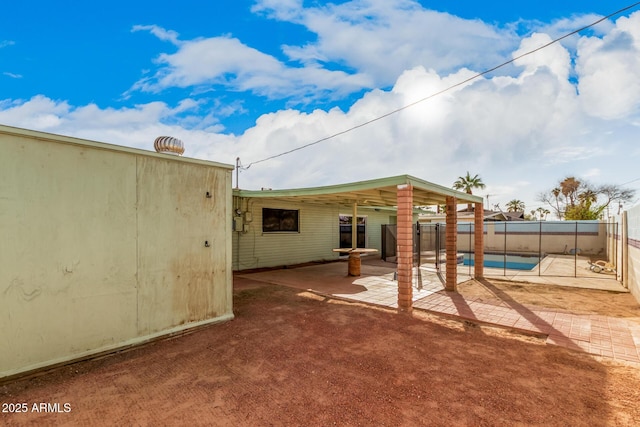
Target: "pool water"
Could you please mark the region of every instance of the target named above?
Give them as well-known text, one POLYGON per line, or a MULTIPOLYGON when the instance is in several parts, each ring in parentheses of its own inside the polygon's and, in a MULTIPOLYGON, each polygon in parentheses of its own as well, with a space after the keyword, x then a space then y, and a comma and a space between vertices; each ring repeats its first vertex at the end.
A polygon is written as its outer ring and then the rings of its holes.
MULTIPOLYGON (((510 255, 496 254, 484 254, 484 267, 491 268, 511 269, 516 270, 531 270, 538 264, 541 259, 537 256, 510 255), (505 259, 506 261, 506 267, 505 264, 505 259)), ((472 266, 474 265, 473 254, 464 253, 463 265, 472 266)))

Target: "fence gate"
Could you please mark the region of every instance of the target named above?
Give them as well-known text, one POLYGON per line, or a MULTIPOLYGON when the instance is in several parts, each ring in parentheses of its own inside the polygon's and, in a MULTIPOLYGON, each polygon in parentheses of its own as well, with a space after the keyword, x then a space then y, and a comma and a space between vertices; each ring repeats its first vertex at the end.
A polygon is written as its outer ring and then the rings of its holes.
MULTIPOLYGON (((381 258, 386 262, 397 262, 397 224, 387 224, 382 226, 382 245, 381 258)), ((413 226, 413 251, 414 267, 418 259, 417 255, 420 247, 419 233, 416 223, 413 226)))
MULTIPOLYGON (((446 263, 445 246, 445 224, 414 224, 413 229, 413 252, 414 266, 427 268, 431 268, 439 272, 441 268, 446 263)), ((397 226, 394 224, 382 225, 382 245, 381 258, 387 262, 395 262, 397 257, 397 226)))
POLYGON ((434 270, 440 273, 442 266, 446 265, 445 240, 445 232, 446 228, 445 224, 435 223, 430 224, 419 224, 415 240, 417 243, 414 253, 417 265, 421 267, 434 270))

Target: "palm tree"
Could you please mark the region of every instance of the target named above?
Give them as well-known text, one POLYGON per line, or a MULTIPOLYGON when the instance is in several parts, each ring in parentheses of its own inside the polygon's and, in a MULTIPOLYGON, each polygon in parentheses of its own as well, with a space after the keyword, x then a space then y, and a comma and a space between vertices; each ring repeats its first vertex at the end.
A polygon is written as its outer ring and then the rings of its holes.
POLYGON ((551 212, 547 209, 542 207, 538 207, 536 210, 539 214, 540 220, 546 220, 546 216, 551 212))
MULTIPOLYGON (((481 178, 476 174, 472 178, 467 170, 466 176, 458 178, 453 184, 453 188, 457 190, 463 190, 468 194, 472 194, 472 189, 478 188, 483 189, 486 187, 481 178)), ((472 211, 472 207, 471 203, 468 203, 468 211, 472 211)))
POLYGON ((509 212, 515 212, 524 211, 525 209, 525 203, 519 200, 515 199, 510 201, 506 204, 508 213, 509 212))
POLYGON ((574 207, 578 193, 582 183, 574 177, 568 177, 560 182, 560 188, 561 192, 565 197, 568 201, 569 206, 574 207))
POLYGON ((551 191, 555 199, 556 207, 555 205, 556 215, 560 220, 562 218, 563 212, 561 212, 559 202, 559 196, 562 192, 562 190, 558 187, 556 187, 551 191))
POLYGON ((594 190, 588 189, 578 194, 578 200, 588 208, 590 208, 593 203, 597 201, 598 194, 593 191, 594 190))

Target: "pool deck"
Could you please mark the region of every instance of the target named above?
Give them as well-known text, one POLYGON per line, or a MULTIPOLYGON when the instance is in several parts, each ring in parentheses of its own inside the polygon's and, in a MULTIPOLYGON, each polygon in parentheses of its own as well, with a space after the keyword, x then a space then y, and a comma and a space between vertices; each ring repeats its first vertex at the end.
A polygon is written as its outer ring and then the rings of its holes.
MULTIPOLYGON (((570 287, 610 291, 615 292, 629 292, 616 279, 615 273, 595 273, 589 269, 589 258, 581 256, 552 254, 545 257, 540 264, 531 270, 512 270, 485 268, 485 277, 500 278, 511 281, 570 287)), ((471 279, 472 269, 466 266, 458 266, 458 275, 466 280, 471 279)))
MULTIPOLYGON (((525 305, 515 302, 504 295, 492 302, 465 297, 457 293, 445 291, 440 278, 435 272, 416 268, 414 272, 413 295, 413 305, 415 309, 478 323, 507 328, 521 333, 539 336, 546 339, 546 343, 621 361, 640 363, 640 324, 629 320, 597 315, 576 314, 565 311, 525 305)), ((358 277, 347 277, 347 264, 339 262, 295 268, 274 270, 252 273, 235 273, 233 286, 237 289, 271 283, 311 291, 341 299, 397 309, 397 283, 394 279, 395 264, 370 260, 362 262, 362 275, 358 277)), ((535 283, 603 290, 614 292, 628 292, 625 288, 610 276, 592 273, 587 269, 584 277, 557 277, 530 275, 523 276, 516 272, 509 276, 495 276, 499 278, 535 283)), ((545 273, 567 267, 570 260, 561 256, 549 258, 541 267, 545 273)), ((462 283, 471 277, 459 274, 458 281, 462 283)))

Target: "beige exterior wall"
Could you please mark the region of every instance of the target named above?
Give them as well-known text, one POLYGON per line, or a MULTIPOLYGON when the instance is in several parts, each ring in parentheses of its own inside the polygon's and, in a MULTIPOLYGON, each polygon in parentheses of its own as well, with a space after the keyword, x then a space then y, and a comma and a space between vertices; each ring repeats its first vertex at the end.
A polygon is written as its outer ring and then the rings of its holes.
POLYGON ((634 296, 636 300, 640 303, 640 249, 633 247, 629 247, 628 256, 628 262, 627 279, 626 284, 629 290, 634 296))
MULTIPOLYGON (((242 218, 243 226, 242 231, 233 233, 233 270, 241 270, 299 264, 304 262, 337 260, 339 255, 331 250, 339 247, 339 214, 352 215, 353 207, 347 206, 286 202, 281 202, 267 198, 255 198, 251 199, 235 199, 234 206, 242 212, 236 216, 242 218), (262 233, 262 208, 285 209, 299 210, 299 232, 262 233)), ((378 211, 360 206, 357 215, 367 217, 366 234, 366 247, 381 250, 381 225, 395 221, 396 212, 391 210, 378 211)))
POLYGON ((636 206, 623 214, 623 221, 624 227, 621 227, 620 231, 616 237, 616 239, 623 248, 620 258, 623 268, 623 283, 634 296, 636 300, 640 303, 640 206, 636 206))
POLYGON ((198 325, 232 318, 231 223, 231 166, 172 157, 144 151, 4 127, 0 128, 0 278, 0 378, 122 347, 198 325), (213 198, 204 197, 208 190, 213 198))

